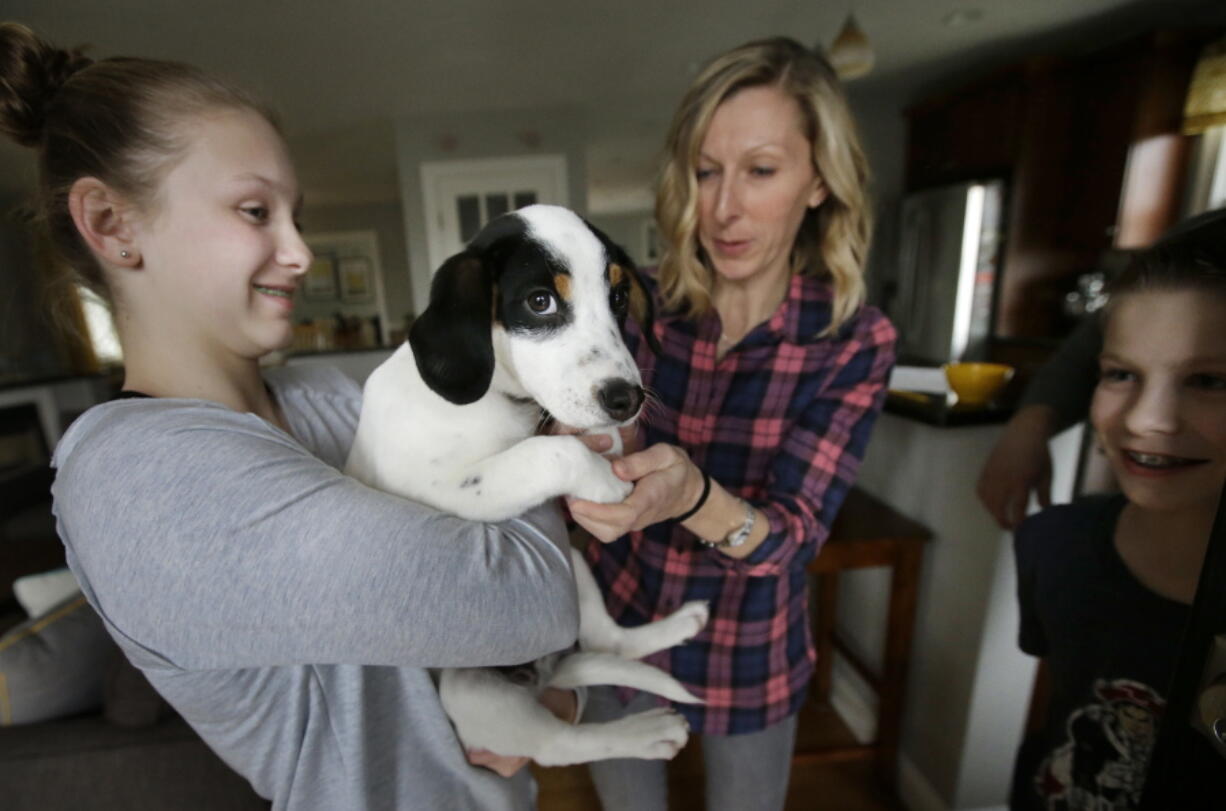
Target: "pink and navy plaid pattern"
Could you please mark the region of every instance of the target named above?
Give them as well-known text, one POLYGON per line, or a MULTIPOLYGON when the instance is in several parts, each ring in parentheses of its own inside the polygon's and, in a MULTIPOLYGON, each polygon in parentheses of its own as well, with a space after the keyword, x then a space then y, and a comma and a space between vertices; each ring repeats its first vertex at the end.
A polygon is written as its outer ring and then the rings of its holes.
POLYGON ((739 561, 700 546, 694 535, 669 520, 605 545, 592 541, 587 555, 614 620, 630 627, 665 616, 688 600, 705 599, 712 608, 710 624, 692 641, 647 659, 668 670, 707 703, 703 706, 676 705, 697 733, 732 734, 761 730, 800 710, 817 659, 808 618, 806 564, 815 557, 853 481, 884 398, 887 379, 894 361, 895 329, 877 309, 865 306, 832 339, 814 337, 829 323, 831 298, 828 282, 796 276, 783 305, 718 362, 715 354, 721 326, 714 312, 696 321, 665 313, 654 326, 663 351, 658 358, 650 352, 636 326, 627 324, 627 342, 644 371, 644 381, 657 399, 641 422, 643 446, 665 441, 684 448, 694 462, 728 490, 748 500, 768 517, 771 532, 750 557, 739 561))

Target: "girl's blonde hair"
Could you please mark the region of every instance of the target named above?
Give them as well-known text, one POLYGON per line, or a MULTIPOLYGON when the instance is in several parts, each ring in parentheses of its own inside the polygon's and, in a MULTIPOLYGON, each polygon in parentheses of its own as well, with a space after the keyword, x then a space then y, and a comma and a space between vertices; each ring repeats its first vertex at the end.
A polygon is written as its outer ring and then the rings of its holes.
POLYGON ((695 173, 701 146, 717 106, 746 87, 775 86, 797 102, 812 151, 813 166, 829 193, 821 205, 805 213, 790 258, 791 272, 828 277, 833 285, 832 323, 822 334, 832 334, 861 307, 865 296, 864 271, 871 234, 871 211, 867 190, 869 169, 849 106, 834 71, 822 56, 785 37, 750 42, 717 57, 703 70, 685 94, 675 114, 666 143, 666 154, 657 189, 656 216, 664 245, 658 274, 664 307, 698 317, 710 309, 712 302, 712 269, 697 237, 699 191, 695 173))

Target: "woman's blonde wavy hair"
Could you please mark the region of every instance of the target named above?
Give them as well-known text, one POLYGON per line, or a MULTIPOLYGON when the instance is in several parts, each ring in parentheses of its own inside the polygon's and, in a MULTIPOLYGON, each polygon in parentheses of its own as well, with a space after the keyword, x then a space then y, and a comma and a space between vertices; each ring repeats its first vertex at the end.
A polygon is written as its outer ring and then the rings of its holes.
POLYGON ((740 90, 757 86, 776 86, 798 102, 808 139, 812 146, 813 165, 829 192, 822 204, 806 212, 791 254, 791 271, 830 278, 833 286, 832 322, 822 335, 833 333, 861 307, 865 296, 864 271, 871 234, 871 209, 867 191, 869 168, 842 86, 825 58, 788 38, 779 37, 747 43, 715 58, 691 84, 676 112, 667 138, 665 160, 657 186, 656 217, 663 244, 659 275, 663 307, 697 318, 712 307, 712 268, 697 238, 699 193, 695 170, 702 144, 716 107, 740 90))

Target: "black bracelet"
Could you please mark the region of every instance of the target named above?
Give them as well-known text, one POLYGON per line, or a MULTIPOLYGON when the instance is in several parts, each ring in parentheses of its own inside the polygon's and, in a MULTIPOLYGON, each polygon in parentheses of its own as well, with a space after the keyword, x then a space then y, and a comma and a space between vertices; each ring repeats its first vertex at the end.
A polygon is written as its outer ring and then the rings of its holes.
POLYGON ((678 523, 684 522, 697 513, 705 503, 709 495, 711 487, 711 477, 707 474, 703 472, 703 487, 701 495, 697 502, 691 509, 676 517, 673 520, 678 523))

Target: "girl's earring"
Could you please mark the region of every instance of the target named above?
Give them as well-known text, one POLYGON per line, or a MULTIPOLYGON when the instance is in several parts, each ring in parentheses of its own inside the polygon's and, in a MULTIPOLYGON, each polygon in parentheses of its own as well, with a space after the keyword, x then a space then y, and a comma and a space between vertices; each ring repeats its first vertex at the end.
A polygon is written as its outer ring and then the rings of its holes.
POLYGON ((120 253, 120 257, 125 259, 130 257, 130 252, 126 250, 121 250, 120 253))

